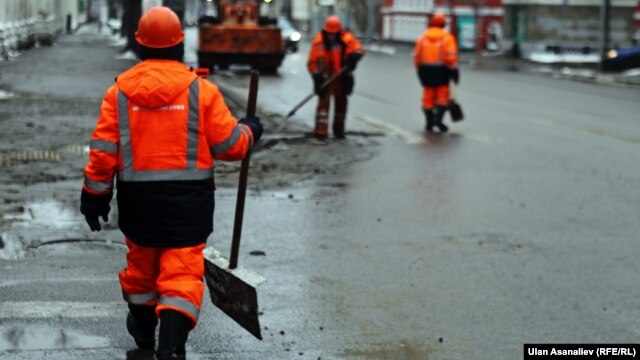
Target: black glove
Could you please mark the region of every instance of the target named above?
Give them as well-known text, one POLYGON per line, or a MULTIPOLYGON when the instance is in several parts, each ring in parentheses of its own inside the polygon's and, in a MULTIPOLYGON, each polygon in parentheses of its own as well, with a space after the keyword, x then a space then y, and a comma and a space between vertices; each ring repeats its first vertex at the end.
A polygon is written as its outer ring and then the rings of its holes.
POLYGON ((455 84, 458 84, 459 82, 459 71, 456 67, 455 69, 451 69, 450 74, 451 79, 453 80, 455 84))
POLYGON ((327 90, 328 86, 324 88, 322 88, 322 84, 326 81, 324 74, 320 73, 315 73, 311 76, 313 77, 314 87, 314 93, 320 97, 324 97, 327 93, 327 90))
POLYGON ((362 56, 362 54, 360 53, 352 53, 347 56, 347 59, 346 64, 348 71, 354 71, 356 67, 362 56))
POLYGON ((253 140, 254 144, 259 140, 262 135, 263 131, 263 127, 260 121, 259 117, 255 117, 242 118, 238 120, 238 122, 248 126, 251 130, 253 135, 253 140))
POLYGON ((354 78, 352 75, 348 74, 344 74, 342 77, 342 82, 346 95, 351 95, 353 91, 354 85, 354 78))
POLYGON ((98 217, 102 217, 103 221, 107 222, 110 209, 109 203, 112 197, 113 193, 110 193, 102 195, 98 195, 92 194, 83 189, 81 195, 81 204, 80 211, 85 217, 87 223, 92 231, 101 231, 101 225, 98 217))

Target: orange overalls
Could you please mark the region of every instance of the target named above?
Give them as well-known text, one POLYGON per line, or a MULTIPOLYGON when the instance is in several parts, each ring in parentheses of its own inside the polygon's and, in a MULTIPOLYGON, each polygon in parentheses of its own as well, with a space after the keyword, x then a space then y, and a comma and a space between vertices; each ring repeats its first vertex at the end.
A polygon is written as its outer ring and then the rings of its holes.
POLYGON ((439 27, 429 27, 416 41, 414 52, 414 65, 418 71, 423 88, 422 107, 425 110, 432 110, 435 106, 442 107, 447 107, 449 104, 449 75, 451 69, 456 69, 458 64, 457 52, 457 47, 455 39, 449 32, 439 27))
POLYGON ((85 169, 84 190, 96 195, 107 194, 113 191, 114 177, 118 179, 119 224, 129 248, 127 255, 127 267, 118 274, 124 298, 128 303, 136 305, 157 305, 156 313, 169 309, 177 311, 191 319, 194 327, 197 322, 203 295, 204 260, 202 251, 213 224, 213 179, 214 159, 233 161, 242 159, 253 142, 251 130, 232 116, 216 86, 199 77, 180 62, 165 60, 146 60, 120 75, 115 85, 108 89, 103 100, 99 119, 90 143, 89 162, 85 169))
MULTIPOLYGON (((349 55, 353 53, 357 53, 364 54, 364 50, 358 40, 348 31, 339 32, 335 42, 329 42, 323 35, 322 30, 313 39, 307 65, 308 70, 312 75, 317 74, 323 74, 326 79, 339 72, 346 64, 346 60, 349 55)), ((348 103, 347 98, 353 86, 353 76, 350 72, 344 74, 342 77, 333 81, 323 96, 319 98, 318 104, 316 109, 315 126, 314 133, 320 137, 326 137, 328 134, 329 115, 331 98, 332 94, 334 98, 334 110, 333 133, 339 136, 344 135, 345 122, 348 103), (350 89, 345 86, 345 81, 351 81, 350 89)))

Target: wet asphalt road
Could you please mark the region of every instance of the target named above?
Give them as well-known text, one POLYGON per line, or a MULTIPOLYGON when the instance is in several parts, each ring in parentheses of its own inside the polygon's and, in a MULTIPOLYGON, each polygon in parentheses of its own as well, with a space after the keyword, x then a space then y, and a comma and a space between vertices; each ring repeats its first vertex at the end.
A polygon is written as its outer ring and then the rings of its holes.
MULTIPOLYGON (((406 50, 393 56, 370 53, 360 66, 348 122, 350 144, 369 134, 383 134, 371 159, 285 188, 252 192, 246 210, 240 263, 269 279, 259 289, 264 341, 255 341, 206 301, 198 328, 192 333, 188 347, 189 359, 521 359, 522 343, 635 342, 640 332, 638 317, 637 263, 640 208, 640 161, 639 90, 630 88, 570 82, 521 73, 463 67, 459 96, 468 118, 445 135, 423 136, 418 87, 406 50), (259 249, 265 256, 248 255, 259 249)), ((5 260, 0 260, 0 359, 144 359, 124 330, 125 305, 121 302, 116 274, 124 264, 124 250, 115 228, 98 235, 87 233, 74 208, 81 177, 30 185, 24 206, 32 221, 2 229, 5 260), (38 244, 34 239, 69 237, 69 229, 77 229, 77 238, 100 239, 108 243, 72 243, 45 245, 32 249, 9 248, 13 243, 38 244)), ((10 83, 14 91, 71 97, 89 94, 87 102, 95 102, 126 61, 112 61, 116 49, 102 46, 89 49, 82 43, 63 50, 78 52, 76 68, 94 73, 96 80, 84 82, 53 70, 47 79, 32 79, 25 73, 2 73, 1 83, 10 83)), ((288 57, 279 75, 262 78, 259 103, 266 110, 284 115, 306 94, 312 82, 304 71, 305 46, 299 54, 288 57)), ((234 189, 220 189, 217 195, 216 230, 211 242, 224 251, 232 229, 234 189)), ((212 77, 235 96, 245 94, 245 70, 212 77)), ((17 60, 44 67, 59 48, 33 50, 17 60)), ((308 130, 312 122, 313 102, 300 110, 292 120, 290 128, 308 130)), ((76 144, 96 120, 84 115, 76 144)), ((2 186, 23 195, 25 186, 5 182, 2 186)))
MULTIPOLYGON (((486 59, 474 68, 467 63, 462 69, 462 86, 457 93, 468 119, 452 126, 450 134, 423 136, 419 89, 411 64, 410 49, 399 47, 395 56, 369 53, 358 69, 355 94, 352 98, 348 126, 351 130, 380 131, 386 134, 382 152, 370 161, 354 165, 319 184, 340 188, 329 208, 334 215, 318 217, 315 209, 309 212, 305 229, 330 229, 326 237, 339 240, 334 255, 323 258, 318 270, 333 293, 326 306, 346 318, 352 332, 367 337, 367 347, 345 340, 346 353, 374 359, 513 359, 521 357, 522 343, 634 342, 638 335, 636 276, 640 217, 639 167, 640 153, 640 91, 636 88, 557 80, 535 72, 535 67, 519 69, 486 59)), ((262 97, 264 106, 273 103, 288 112, 304 95, 286 96, 312 84, 304 69, 305 47, 300 54, 287 58, 279 78, 268 78, 262 97)), ((312 126, 314 103, 302 108, 293 118, 312 126)), ((230 78, 227 82, 242 90, 245 79, 230 78)))

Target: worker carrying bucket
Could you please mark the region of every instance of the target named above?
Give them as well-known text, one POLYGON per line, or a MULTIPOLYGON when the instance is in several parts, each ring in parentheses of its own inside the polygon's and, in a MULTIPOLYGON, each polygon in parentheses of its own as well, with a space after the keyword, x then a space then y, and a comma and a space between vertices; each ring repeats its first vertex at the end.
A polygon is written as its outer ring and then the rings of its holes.
POLYGON ((442 123, 444 115, 450 104, 450 94, 449 83, 451 79, 456 85, 459 81, 458 58, 458 50, 454 36, 444 29, 446 22, 445 16, 441 13, 435 13, 430 17, 428 28, 416 41, 414 52, 414 65, 417 71, 420 82, 423 87, 422 108, 426 118, 425 131, 432 132, 435 126, 441 132, 446 132, 449 128, 442 123))
POLYGON ((334 97, 334 110, 333 135, 339 139, 345 138, 345 122, 347 110, 347 96, 352 93, 354 86, 353 72, 364 53, 361 43, 348 31, 343 29, 339 18, 334 15, 327 18, 322 30, 313 39, 308 59, 308 70, 311 74, 314 84, 314 92, 319 98, 316 112, 314 136, 320 139, 326 139, 328 135, 329 113, 331 98, 334 97))
POLYGON ((214 194, 214 160, 236 161, 242 159, 264 131, 258 117, 248 117, 237 120, 233 117, 217 87, 191 70, 181 62, 184 51, 184 34, 177 16, 168 7, 152 7, 140 19, 136 34, 141 62, 118 76, 114 85, 109 88, 104 96, 96 128, 91 136, 89 162, 84 170, 85 178, 81 196, 81 211, 92 231, 101 231, 100 217, 107 222, 116 177, 119 225, 128 247, 127 266, 119 275, 123 296, 130 307, 125 326, 139 348, 153 349, 156 343, 155 332, 159 317, 160 326, 156 355, 157 359, 186 359, 185 346, 189 331, 196 326, 204 292, 204 246, 213 228, 214 194))

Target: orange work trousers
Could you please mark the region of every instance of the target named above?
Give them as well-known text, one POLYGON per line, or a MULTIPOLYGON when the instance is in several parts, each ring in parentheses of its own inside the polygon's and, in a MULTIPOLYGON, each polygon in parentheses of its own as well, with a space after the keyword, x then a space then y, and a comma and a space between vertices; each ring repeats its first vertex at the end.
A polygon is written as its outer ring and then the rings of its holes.
POLYGON ((440 85, 442 86, 428 87, 423 87, 422 108, 428 110, 432 109, 437 106, 442 107, 449 107, 450 96, 449 85, 440 85))
POLYGON ((204 243, 193 247, 173 248, 142 247, 125 238, 128 247, 127 258, 127 267, 118 274, 125 301, 137 305, 156 305, 156 313, 158 317, 161 311, 169 309, 177 311, 190 318, 195 328, 197 322, 203 298, 204 286, 203 280, 204 272, 204 243))
POLYGON ((334 97, 334 109, 333 132, 334 135, 344 135, 345 123, 348 102, 346 92, 342 83, 341 79, 337 79, 329 85, 329 88, 325 95, 319 99, 316 111, 315 126, 314 134, 316 135, 324 137, 328 135, 328 131, 329 117, 331 98, 334 97))

